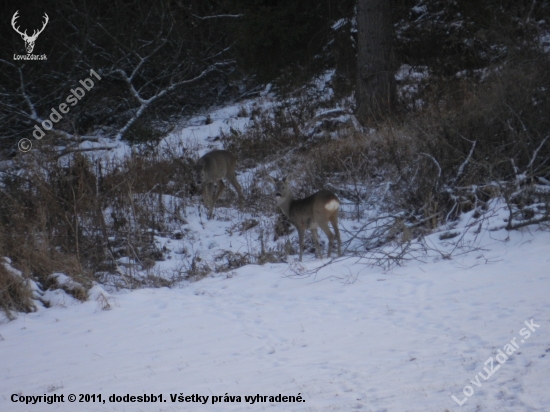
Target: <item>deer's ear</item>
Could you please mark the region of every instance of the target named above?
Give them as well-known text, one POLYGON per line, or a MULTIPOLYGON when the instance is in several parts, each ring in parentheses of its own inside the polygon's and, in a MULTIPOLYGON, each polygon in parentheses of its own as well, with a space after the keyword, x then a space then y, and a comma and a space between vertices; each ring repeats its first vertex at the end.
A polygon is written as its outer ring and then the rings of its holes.
POLYGON ((272 176, 268 175, 267 174, 266 179, 267 181, 273 184, 277 183, 276 182, 274 178, 272 176))
POLYGON ((284 176, 281 180, 286 183, 287 183, 289 179, 289 175, 288 174, 284 176))

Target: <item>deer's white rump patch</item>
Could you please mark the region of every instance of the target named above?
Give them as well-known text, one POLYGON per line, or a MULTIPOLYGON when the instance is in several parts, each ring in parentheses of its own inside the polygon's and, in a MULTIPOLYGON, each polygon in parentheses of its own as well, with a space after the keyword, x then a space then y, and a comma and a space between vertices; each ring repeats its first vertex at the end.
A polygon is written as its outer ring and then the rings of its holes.
POLYGON ((325 205, 325 209, 329 211, 334 211, 338 209, 339 207, 339 203, 338 201, 333 199, 325 205))

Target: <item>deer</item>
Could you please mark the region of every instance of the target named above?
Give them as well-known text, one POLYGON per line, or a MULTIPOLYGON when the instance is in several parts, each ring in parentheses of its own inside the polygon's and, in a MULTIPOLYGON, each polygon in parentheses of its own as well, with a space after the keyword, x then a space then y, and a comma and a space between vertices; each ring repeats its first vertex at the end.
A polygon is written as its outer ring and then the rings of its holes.
POLYGON ((45 20, 41 29, 39 30, 34 30, 32 36, 28 36, 26 33, 26 29, 24 32, 19 31, 19 27, 16 27, 16 21, 18 17, 18 11, 16 11, 13 16, 11 22, 13 29, 19 34, 20 34, 25 43, 25 47, 28 54, 32 53, 34 48, 36 39, 46 26, 49 20, 48 14, 44 13, 44 18, 45 20))
POLYGON ((243 197, 242 188, 237 180, 235 171, 236 163, 236 157, 231 153, 225 150, 214 150, 202 156, 194 165, 195 173, 195 179, 197 184, 202 187, 202 195, 203 201, 208 210, 208 218, 212 219, 214 205, 226 187, 223 181, 224 177, 228 180, 238 193, 239 202, 242 202, 243 197), (213 196, 214 183, 217 183, 217 193, 213 196))
POLYGON ((332 245, 335 236, 338 244, 338 255, 341 255, 341 242, 340 233, 338 227, 338 213, 340 202, 338 198, 333 192, 323 189, 303 199, 293 199, 292 193, 288 181, 288 175, 280 180, 267 175, 267 180, 275 186, 275 196, 278 206, 296 228, 298 232, 300 250, 299 261, 302 262, 304 235, 306 229, 310 230, 314 241, 317 257, 321 259, 323 258, 321 249, 319 243, 317 229, 319 227, 323 230, 328 238, 328 257, 331 257, 332 245), (334 230, 335 234, 332 233, 327 222, 330 222, 334 230))

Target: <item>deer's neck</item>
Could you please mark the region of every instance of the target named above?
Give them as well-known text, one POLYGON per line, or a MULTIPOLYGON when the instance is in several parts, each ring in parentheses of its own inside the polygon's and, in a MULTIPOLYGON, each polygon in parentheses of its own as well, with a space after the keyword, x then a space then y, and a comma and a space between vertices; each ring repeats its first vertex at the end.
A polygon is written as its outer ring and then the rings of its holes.
POLYGON ((288 196, 280 202, 278 204, 283 213, 288 217, 290 217, 290 211, 292 203, 293 202, 292 195, 290 195, 288 196))

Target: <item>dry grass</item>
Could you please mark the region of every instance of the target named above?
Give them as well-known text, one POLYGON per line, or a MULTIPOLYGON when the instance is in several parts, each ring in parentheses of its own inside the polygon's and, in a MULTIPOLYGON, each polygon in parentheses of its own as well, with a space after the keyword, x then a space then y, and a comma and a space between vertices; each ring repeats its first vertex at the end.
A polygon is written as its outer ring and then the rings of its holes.
MULTIPOLYGON (((96 271, 116 272, 115 259, 126 256, 136 261, 145 269, 150 268, 155 261, 163 258, 163 253, 156 248, 153 237, 155 233, 170 234, 166 222, 182 222, 186 198, 193 189, 187 163, 176 157, 152 152, 147 154, 133 155, 116 163, 93 164, 80 154, 73 155, 62 164, 49 161, 43 157, 26 157, 23 172, 0 175, 0 196, 3 200, 0 206, 0 256, 9 256, 26 277, 34 280, 44 289, 61 287, 78 299, 85 301, 88 297, 87 291, 96 277, 96 271), (66 273, 80 288, 57 285, 52 273, 66 273), (173 195, 169 203, 163 200, 164 195, 173 195)), ((28 304, 22 303, 15 310, 29 309, 28 304)), ((160 282, 151 278, 148 284, 160 282)))
POLYGON ((13 319, 12 312, 31 312, 35 309, 32 292, 23 276, 15 273, 11 270, 7 269, 3 260, 0 260, 0 308, 6 315, 9 319, 13 319))

